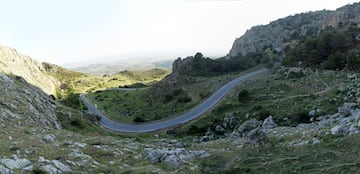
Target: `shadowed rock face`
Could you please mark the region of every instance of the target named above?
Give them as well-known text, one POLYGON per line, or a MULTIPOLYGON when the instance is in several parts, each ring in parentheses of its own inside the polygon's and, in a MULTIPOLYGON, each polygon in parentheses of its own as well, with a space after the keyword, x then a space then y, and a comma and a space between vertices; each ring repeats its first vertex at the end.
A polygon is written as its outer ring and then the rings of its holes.
POLYGON ((14 127, 21 126, 35 126, 47 129, 55 128, 60 129, 61 127, 58 121, 55 110, 56 106, 52 100, 52 99, 38 88, 26 82, 22 77, 16 76, 17 77, 10 76, 0 73, 0 87, 1 91, 0 98, 0 119, 1 127, 5 127, 10 126, 14 127), (10 123, 19 121, 23 119, 23 122, 18 122, 17 126, 10 123))
POLYGON ((298 15, 291 16, 274 21, 267 25, 262 25, 253 27, 247 31, 244 35, 234 41, 233 45, 227 57, 234 57, 240 55, 245 55, 249 53, 253 53, 260 52, 270 47, 274 48, 276 50, 282 50, 290 43, 295 41, 304 36, 311 34, 316 34, 328 27, 331 27, 339 29, 345 28, 351 24, 355 24, 360 25, 360 3, 355 3, 352 5, 345 6, 333 11, 326 11, 326 10, 314 12, 297 14, 298 15))
POLYGON ((38 87, 48 94, 55 94, 56 84, 56 80, 46 73, 46 71, 41 62, 35 60, 28 56, 23 55, 19 53, 15 49, 3 46, 0 45, 0 72, 5 74, 9 74, 23 77, 26 81, 33 85, 38 87))

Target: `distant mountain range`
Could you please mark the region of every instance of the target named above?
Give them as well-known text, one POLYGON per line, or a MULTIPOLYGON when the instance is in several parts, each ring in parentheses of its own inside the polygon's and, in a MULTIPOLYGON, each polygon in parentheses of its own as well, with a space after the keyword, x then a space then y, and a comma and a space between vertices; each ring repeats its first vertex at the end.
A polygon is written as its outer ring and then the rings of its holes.
POLYGON ((115 61, 108 63, 103 63, 93 64, 86 66, 71 68, 73 70, 85 73, 96 75, 114 74, 119 72, 122 71, 127 70, 144 71, 156 68, 169 69, 171 69, 172 63, 174 60, 168 59, 170 60, 158 60, 150 61, 152 60, 125 61, 115 61))

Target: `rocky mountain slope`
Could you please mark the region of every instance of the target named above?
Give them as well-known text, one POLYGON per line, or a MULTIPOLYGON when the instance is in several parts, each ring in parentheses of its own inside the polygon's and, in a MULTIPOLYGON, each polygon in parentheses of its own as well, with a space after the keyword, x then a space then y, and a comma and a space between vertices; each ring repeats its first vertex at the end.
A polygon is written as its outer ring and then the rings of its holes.
POLYGON ((57 80, 47 74, 47 73, 41 62, 35 60, 30 57, 21 54, 15 49, 4 46, 0 46, 0 72, 6 74, 10 74, 23 77, 27 81, 31 84, 40 88, 49 95, 52 94, 56 94, 57 80))
POLYGON ((234 41, 233 45, 227 57, 235 57, 240 55, 244 56, 250 53, 259 53, 263 51, 267 48, 271 48, 281 50, 283 50, 288 44, 308 35, 317 34, 328 27, 332 27, 337 29, 341 29, 354 23, 360 26, 360 3, 354 3, 354 4, 345 6, 337 9, 336 11, 326 11, 328 10, 297 14, 274 21, 267 25, 262 25, 253 27, 247 31, 244 35, 234 41))
POLYGON ((74 110, 68 109, 58 104, 53 100, 39 88, 26 82, 25 79, 19 76, 7 75, 0 72, 0 87, 3 91, 0 95, 0 174, 29 173, 47 173, 51 174, 68 173, 72 172, 77 173, 111 173, 131 171, 138 173, 145 171, 152 171, 161 174, 163 169, 156 167, 157 163, 163 162, 170 166, 170 170, 179 169, 184 165, 192 164, 194 159, 206 158, 212 155, 198 147, 185 147, 185 144, 177 140, 165 139, 158 136, 154 139, 148 137, 144 141, 139 138, 124 137, 107 132, 100 128, 90 129, 85 125, 86 115, 74 110), (84 135, 63 129, 62 127, 66 128, 71 127, 86 133, 84 135))
POLYGON ((55 110, 56 106, 54 101, 37 87, 27 83, 25 79, 19 76, 10 76, 0 73, 0 87, 2 91, 0 95, 0 122, 2 123, 2 127, 8 127, 12 126, 19 127, 35 126, 40 127, 47 129, 60 129, 61 126, 57 118, 55 110))

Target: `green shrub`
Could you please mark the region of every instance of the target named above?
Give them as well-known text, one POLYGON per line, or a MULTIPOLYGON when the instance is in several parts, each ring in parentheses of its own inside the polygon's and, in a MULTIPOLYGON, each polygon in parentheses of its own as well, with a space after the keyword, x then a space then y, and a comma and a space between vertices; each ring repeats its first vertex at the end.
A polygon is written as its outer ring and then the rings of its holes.
POLYGON ((178 102, 187 103, 192 101, 192 98, 189 96, 183 96, 178 98, 178 102))
POLYGON ((144 118, 139 116, 137 116, 132 120, 135 122, 145 122, 144 118))
POLYGON ((72 120, 71 119, 70 125, 76 127, 80 129, 84 129, 85 127, 85 126, 82 120, 80 120, 82 119, 77 117, 75 118, 72 120))
POLYGON ((250 96, 249 91, 248 91, 244 89, 245 90, 240 91, 238 95, 238 101, 241 103, 246 101, 250 99, 250 96))

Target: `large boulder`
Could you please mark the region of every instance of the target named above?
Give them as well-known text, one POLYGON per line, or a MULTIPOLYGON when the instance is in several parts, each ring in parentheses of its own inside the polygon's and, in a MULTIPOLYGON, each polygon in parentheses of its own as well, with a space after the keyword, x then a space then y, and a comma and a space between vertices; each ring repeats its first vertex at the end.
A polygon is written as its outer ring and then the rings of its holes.
POLYGON ((31 163, 28 159, 22 158, 24 159, 19 158, 15 155, 14 155, 10 158, 8 158, 0 159, 0 164, 2 164, 7 168, 12 170, 13 169, 22 169, 32 164, 31 163))
POLYGON ((237 132, 241 135, 243 135, 252 130, 260 127, 262 123, 261 122, 254 118, 251 119, 247 121, 246 121, 238 127, 237 132))
MULTIPOLYGON (((231 135, 231 137, 241 136, 244 139, 245 143, 252 144, 257 144, 263 140, 266 136, 266 134, 262 127, 262 125, 263 123, 254 118, 251 119, 247 121, 246 121, 237 128, 231 135)), ((270 120, 272 120, 272 117, 271 117, 269 118, 268 118, 264 126, 270 129, 270 127, 273 127, 275 122, 270 120)))
POLYGON ((270 114, 270 116, 266 118, 263 122, 262 126, 262 130, 265 132, 267 132, 272 129, 276 127, 277 127, 277 125, 272 116, 270 114))
POLYGON ((58 169, 63 172, 71 172, 71 170, 69 166, 57 160, 53 160, 51 161, 54 166, 58 169))
POLYGON ((256 144, 260 143, 261 141, 265 139, 266 135, 264 131, 260 128, 255 128, 257 129, 254 129, 250 131, 244 136, 245 140, 246 143, 255 145, 256 144))
POLYGON ((210 154, 205 152, 206 151, 189 151, 184 148, 170 148, 172 149, 165 148, 159 149, 149 148, 145 148, 143 154, 144 157, 152 163, 156 163, 165 162, 177 169, 180 168, 183 163, 188 160, 196 157, 205 158, 212 156, 210 154))
POLYGON ((224 134, 225 130, 222 126, 218 125, 215 127, 215 132, 218 134, 224 134))
POLYGON ((345 103, 340 107, 338 109, 338 113, 343 116, 349 116, 352 109, 354 107, 358 104, 354 103, 345 103))
POLYGON ((56 136, 52 134, 47 134, 43 136, 42 139, 43 141, 47 143, 51 143, 55 142, 56 138, 56 136))
POLYGON ((341 136, 345 134, 346 134, 346 130, 343 125, 338 125, 331 128, 331 134, 335 135, 336 136, 341 136))

